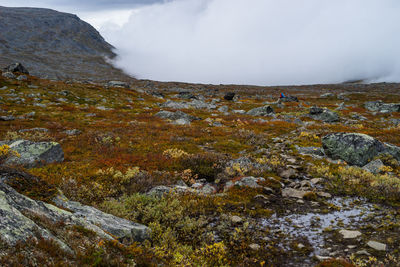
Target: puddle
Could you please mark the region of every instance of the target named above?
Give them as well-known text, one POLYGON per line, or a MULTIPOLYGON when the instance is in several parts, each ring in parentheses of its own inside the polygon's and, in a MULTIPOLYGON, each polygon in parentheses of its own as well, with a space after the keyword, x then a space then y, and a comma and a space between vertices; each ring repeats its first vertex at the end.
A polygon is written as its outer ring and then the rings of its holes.
POLYGON ((324 251, 325 239, 324 229, 329 228, 333 230, 341 229, 356 230, 365 224, 364 220, 372 214, 375 210, 373 206, 360 199, 354 198, 336 198, 328 201, 341 209, 339 210, 332 210, 331 212, 327 213, 310 212, 302 214, 293 214, 278 216, 275 214, 270 218, 262 220, 262 225, 263 225, 276 232, 281 232, 293 238, 306 237, 314 249, 313 255, 319 255, 324 251), (357 200, 356 204, 353 203, 357 200))

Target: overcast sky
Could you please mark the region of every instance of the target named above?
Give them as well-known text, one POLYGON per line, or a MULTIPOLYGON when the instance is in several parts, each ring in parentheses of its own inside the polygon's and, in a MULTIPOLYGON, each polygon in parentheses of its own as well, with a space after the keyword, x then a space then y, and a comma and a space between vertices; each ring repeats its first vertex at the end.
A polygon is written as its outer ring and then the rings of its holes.
POLYGON ((365 79, 372 81, 400 81, 400 0, 183 0, 134 0, 128 1, 82 0, 40 1, 22 0, 0 1, 0 5, 9 6, 25 6, 46 7, 76 14, 97 28, 106 39, 117 48, 118 58, 115 64, 129 73, 141 78, 168 81, 174 80, 192 82, 215 83, 234 83, 268 85, 287 84, 336 83, 350 80, 365 79))

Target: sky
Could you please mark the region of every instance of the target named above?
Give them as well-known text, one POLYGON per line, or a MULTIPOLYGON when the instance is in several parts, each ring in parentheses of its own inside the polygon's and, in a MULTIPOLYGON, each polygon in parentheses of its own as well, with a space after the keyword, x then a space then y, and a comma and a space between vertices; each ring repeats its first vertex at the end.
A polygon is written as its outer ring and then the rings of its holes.
POLYGON ((25 1, 0 1, 0 5, 9 6, 28 6, 47 7, 76 14, 93 25, 116 49, 118 57, 113 63, 135 77, 165 81, 178 81, 208 83, 274 85, 334 83, 361 79, 372 82, 400 82, 400 1, 396 0, 207 0, 159 0, 107 1, 103 0, 25 1))

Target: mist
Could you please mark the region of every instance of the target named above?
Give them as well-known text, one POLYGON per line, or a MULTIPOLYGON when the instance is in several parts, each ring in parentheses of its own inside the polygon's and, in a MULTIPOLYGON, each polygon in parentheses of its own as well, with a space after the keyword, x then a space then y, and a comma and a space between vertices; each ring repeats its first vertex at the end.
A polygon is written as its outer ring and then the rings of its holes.
POLYGON ((99 30, 114 47, 119 55, 114 64, 135 77, 164 81, 175 81, 223 84, 286 85, 299 84, 336 83, 353 80, 400 82, 400 1, 395 0, 247 0, 173 0, 134 9, 124 23, 103 25, 99 30))

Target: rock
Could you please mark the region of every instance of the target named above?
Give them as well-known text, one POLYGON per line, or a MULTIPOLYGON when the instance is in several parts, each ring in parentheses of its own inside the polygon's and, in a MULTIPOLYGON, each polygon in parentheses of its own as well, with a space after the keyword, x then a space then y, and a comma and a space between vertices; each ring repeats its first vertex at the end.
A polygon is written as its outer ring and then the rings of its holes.
POLYGON ((232 101, 234 99, 235 95, 235 93, 231 92, 229 92, 225 94, 224 98, 225 100, 232 101))
POLYGON ((261 182, 266 180, 265 179, 261 177, 256 178, 251 176, 249 177, 245 177, 234 183, 235 186, 239 186, 240 187, 244 186, 254 188, 261 188, 262 186, 257 183, 261 182))
POLYGON ((324 178, 314 178, 310 180, 312 181, 311 182, 316 185, 322 183, 323 179, 324 178))
POLYGON ((74 136, 79 135, 83 132, 77 129, 71 129, 73 130, 68 130, 64 131, 64 133, 70 136, 74 136))
POLYGON ((16 78, 16 79, 20 81, 24 81, 28 80, 28 77, 25 75, 21 75, 16 78))
POLYGON ((274 114, 274 111, 272 107, 268 105, 263 107, 255 108, 250 110, 246 113, 247 115, 256 116, 268 116, 274 114))
POLYGON ((287 95, 287 96, 278 99, 278 103, 289 102, 299 102, 298 98, 294 96, 287 95))
POLYGON ((322 148, 318 147, 300 147, 296 145, 297 146, 295 146, 299 153, 299 154, 304 155, 309 155, 314 157, 321 158, 325 156, 325 154, 322 148))
POLYGON ((254 244, 250 244, 249 247, 251 249, 255 251, 257 251, 262 247, 260 245, 253 243, 254 244))
POLYGON ((231 221, 236 224, 239 223, 240 223, 244 220, 240 217, 235 215, 236 216, 232 216, 231 219, 231 221))
POLYGON ((170 100, 166 101, 165 103, 161 104, 161 107, 175 109, 189 109, 189 105, 187 103, 183 102, 177 102, 170 100))
POLYGON ((181 91, 183 92, 179 92, 177 96, 178 98, 183 99, 197 99, 196 96, 191 93, 187 91, 181 91))
POLYGON ((227 106, 220 106, 222 107, 218 108, 218 111, 224 113, 229 111, 229 107, 227 106))
POLYGON ((14 116, 10 115, 6 116, 0 116, 0 121, 12 121, 16 119, 14 116))
POLYGON ((312 192, 310 191, 306 191, 298 190, 291 188, 284 188, 286 189, 282 189, 282 197, 286 197, 302 199, 306 194, 312 192))
POLYGON ((400 148, 386 143, 385 144, 368 135, 356 133, 333 133, 322 138, 322 144, 326 155, 335 160, 340 159, 345 161, 349 164, 359 166, 361 167, 365 165, 376 156, 382 154, 390 154, 398 160, 400 160, 400 148))
POLYGON ((297 176, 297 172, 296 170, 292 168, 288 168, 288 169, 281 170, 279 173, 279 176, 286 179, 296 178, 297 176))
MULTIPOLYGON (((64 226, 77 225, 93 231, 103 239, 112 240, 116 237, 122 239, 130 239, 133 241, 140 241, 147 238, 150 230, 145 226, 128 221, 100 211, 92 207, 82 205, 77 202, 71 203, 64 198, 59 197, 54 200, 60 206, 64 205, 69 207, 68 211, 47 203, 33 200, 17 192, 11 187, 7 185, 0 178, 0 212, 1 216, 0 225, 0 237, 7 245, 14 245, 20 241, 24 241, 33 236, 40 236, 46 239, 52 239, 61 246, 61 248, 69 252, 73 252, 65 243, 52 234, 52 231, 47 229, 41 224, 37 224, 25 215, 30 214, 44 218, 53 223, 63 222, 64 226)), ((12 173, 5 173, 3 170, 2 175, 19 177, 20 173, 16 175, 12 173)))
POLYGON ((147 195, 149 195, 161 198, 162 197, 166 194, 170 193, 172 190, 172 188, 167 186, 157 186, 153 188, 148 192, 147 191, 147 195))
POLYGON ((339 117, 338 114, 328 109, 323 109, 315 106, 311 108, 310 109, 309 116, 313 119, 322 121, 328 123, 336 122, 339 121, 339 117))
POLYGON ((29 71, 20 63, 15 63, 13 64, 12 64, 3 69, 6 72, 17 73, 21 73, 29 75, 29 71))
POLYGON ((199 118, 189 115, 181 111, 172 112, 168 111, 161 111, 157 113, 154 116, 164 119, 168 119, 174 121, 178 120, 183 119, 190 122, 194 120, 199 120, 199 118))
POLYGON ((11 72, 4 72, 3 71, 2 76, 8 79, 14 79, 17 77, 11 72))
POLYGON ((363 169, 370 172, 374 174, 378 174, 380 172, 381 168, 385 166, 381 160, 379 158, 378 160, 374 160, 370 162, 366 165, 361 168, 363 169))
POLYGON ((207 184, 203 186, 198 190, 200 194, 208 195, 213 194, 215 194, 217 191, 215 187, 210 184, 207 184))
POLYGON ((335 96, 333 93, 327 93, 320 95, 320 98, 331 98, 335 96))
POLYGON ((362 233, 358 231, 344 230, 345 229, 339 231, 339 232, 345 240, 346 239, 354 239, 361 236, 362 234, 362 233))
POLYGON ((367 110, 374 112, 388 113, 395 112, 400 112, 400 103, 384 103, 380 100, 378 101, 374 101, 366 102, 364 105, 367 110))
POLYGON ((358 255, 361 255, 370 256, 371 254, 365 250, 361 250, 359 251, 358 251, 354 254, 358 255))
POLYGON ((48 129, 44 128, 32 128, 30 129, 22 129, 17 132, 23 133, 26 132, 37 132, 48 133, 49 131, 48 129))
POLYGON ((64 153, 59 143, 53 142, 35 142, 24 140, 19 140, 15 141, 4 141, 0 142, 0 145, 9 145, 11 150, 16 151, 20 156, 11 156, 4 161, 3 164, 8 166, 15 165, 21 165, 28 168, 42 166, 43 164, 58 163, 62 162, 64 159, 64 153))
POLYGON ((178 119, 173 122, 173 124, 178 125, 190 125, 191 123, 191 121, 189 119, 185 118, 180 118, 182 119, 178 119))
POLYGON ((324 192, 316 192, 317 196, 325 198, 332 198, 332 195, 330 193, 324 192))
POLYGON ((128 83, 120 81, 110 81, 107 83, 108 87, 126 88, 129 88, 130 87, 128 83))
POLYGON ((380 251, 386 251, 387 247, 387 245, 379 242, 373 241, 369 241, 367 244, 369 247, 375 250, 380 251))
POLYGON ((90 206, 83 205, 79 202, 71 201, 62 196, 60 196, 56 198, 55 197, 54 202, 58 205, 73 212, 74 216, 78 218, 81 218, 90 223, 99 227, 108 233, 116 237, 120 240, 137 241, 143 241, 149 238, 150 229, 143 225, 135 223, 131 221, 114 216, 103 212, 90 206))

